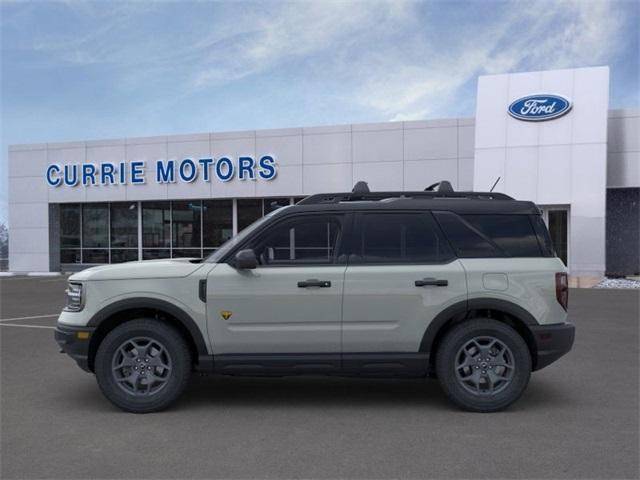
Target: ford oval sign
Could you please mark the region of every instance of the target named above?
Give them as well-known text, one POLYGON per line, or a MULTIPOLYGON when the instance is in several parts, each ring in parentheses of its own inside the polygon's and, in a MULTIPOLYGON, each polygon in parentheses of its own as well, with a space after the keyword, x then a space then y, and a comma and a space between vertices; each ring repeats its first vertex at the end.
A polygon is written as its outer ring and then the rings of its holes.
POLYGON ((567 98, 559 95, 547 94, 539 94, 537 95, 531 95, 520 98, 511 103, 508 109, 510 115, 517 119, 527 121, 542 121, 554 119, 562 116, 569 112, 572 107, 571 101, 567 98))

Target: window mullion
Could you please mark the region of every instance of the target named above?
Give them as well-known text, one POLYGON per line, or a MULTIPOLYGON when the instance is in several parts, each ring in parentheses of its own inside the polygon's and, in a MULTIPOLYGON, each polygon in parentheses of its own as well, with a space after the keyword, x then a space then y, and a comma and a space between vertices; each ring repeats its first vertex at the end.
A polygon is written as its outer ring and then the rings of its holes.
POLYGON ((80 227, 80 263, 83 264, 84 262, 84 254, 83 252, 84 248, 83 227, 83 217, 84 205, 80 203, 79 207, 80 213, 79 217, 80 221, 79 229, 80 227))
POLYGON ((107 233, 108 239, 107 237, 108 257, 108 263, 111 264, 111 203, 107 201, 107 220, 108 224, 107 233))
POLYGON ((138 212, 137 219, 137 228, 138 248, 138 260, 141 261, 143 257, 142 256, 142 202, 138 200, 137 205, 138 212))

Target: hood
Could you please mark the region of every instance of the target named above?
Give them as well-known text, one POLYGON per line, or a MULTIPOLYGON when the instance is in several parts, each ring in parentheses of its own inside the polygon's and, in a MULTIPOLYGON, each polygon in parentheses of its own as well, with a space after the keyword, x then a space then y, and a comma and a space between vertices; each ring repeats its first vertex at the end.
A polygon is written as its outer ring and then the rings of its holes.
POLYGON ((180 258, 176 259, 165 259, 138 261, 92 267, 72 275, 68 280, 72 281, 105 280, 127 280, 151 278, 173 278, 186 277, 204 265, 203 263, 192 263, 196 258, 180 258))

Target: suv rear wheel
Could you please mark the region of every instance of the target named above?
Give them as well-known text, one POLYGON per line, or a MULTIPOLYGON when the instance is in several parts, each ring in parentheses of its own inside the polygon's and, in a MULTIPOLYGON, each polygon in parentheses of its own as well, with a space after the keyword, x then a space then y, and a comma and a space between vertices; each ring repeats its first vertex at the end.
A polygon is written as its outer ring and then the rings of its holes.
POLYGON ((438 378, 445 392, 452 401, 465 410, 480 412, 494 412, 505 408, 519 398, 527 386, 531 371, 531 357, 528 347, 517 331, 507 325, 493 319, 474 319, 455 326, 447 333, 439 347, 436 359, 436 370, 438 378))
POLYGON ((125 323, 113 329, 102 341, 97 352, 95 362, 95 371, 98 383, 104 395, 114 404, 123 410, 138 413, 146 413, 162 410, 175 401, 187 385, 192 367, 189 349, 184 339, 178 331, 168 325, 153 319, 137 319, 125 323))

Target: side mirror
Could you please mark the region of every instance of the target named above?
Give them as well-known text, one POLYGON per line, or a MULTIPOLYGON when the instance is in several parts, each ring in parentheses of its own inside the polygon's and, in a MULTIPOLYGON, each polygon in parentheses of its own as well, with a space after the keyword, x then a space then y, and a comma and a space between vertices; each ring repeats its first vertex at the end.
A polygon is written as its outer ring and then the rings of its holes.
POLYGON ((234 258, 234 264, 233 266, 237 269, 254 269, 258 266, 258 261, 255 252, 251 249, 245 249, 237 252, 234 258))

